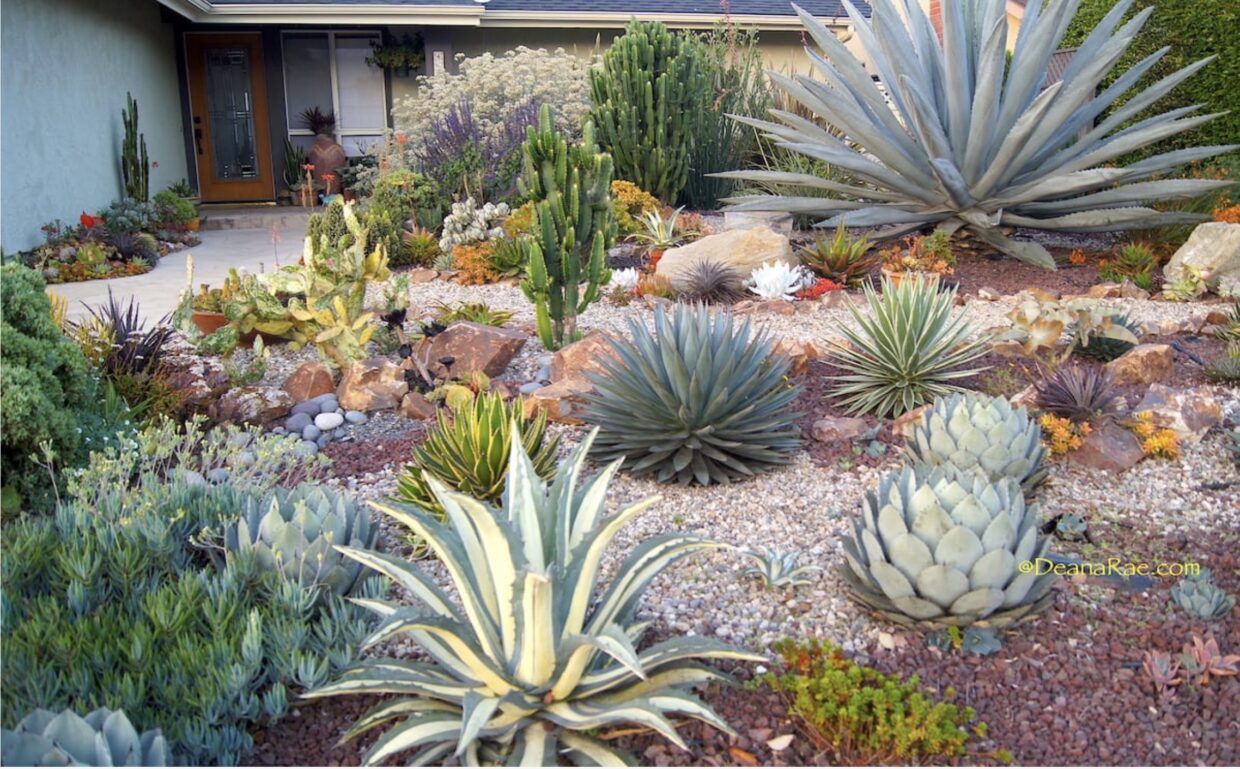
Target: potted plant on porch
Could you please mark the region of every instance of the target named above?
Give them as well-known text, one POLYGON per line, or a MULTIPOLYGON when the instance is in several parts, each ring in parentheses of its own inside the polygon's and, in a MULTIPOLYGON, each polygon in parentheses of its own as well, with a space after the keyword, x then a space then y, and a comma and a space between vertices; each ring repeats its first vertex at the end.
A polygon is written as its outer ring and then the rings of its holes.
POLYGON ((424 63, 425 57, 423 42, 420 34, 406 34, 398 40, 386 44, 372 43, 373 54, 366 59, 366 63, 392 72, 400 76, 407 77, 414 71, 420 69, 424 63))
POLYGON ((315 133, 315 141, 308 153, 309 164, 313 165, 313 182, 323 185, 324 194, 331 195, 339 192, 339 178, 331 171, 347 163, 347 155, 344 149, 334 138, 336 120, 333 112, 323 112, 317 105, 302 112, 301 119, 305 127, 315 133), (334 177, 328 181, 325 177, 329 175, 334 177))

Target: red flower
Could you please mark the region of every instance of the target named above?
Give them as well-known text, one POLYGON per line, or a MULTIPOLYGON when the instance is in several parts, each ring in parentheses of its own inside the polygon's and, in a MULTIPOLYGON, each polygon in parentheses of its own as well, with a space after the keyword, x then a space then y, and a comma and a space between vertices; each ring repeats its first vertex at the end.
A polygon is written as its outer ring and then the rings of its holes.
POLYGON ((397 132, 394 137, 397 144, 403 146, 407 144, 408 140, 408 136, 403 132, 397 132))
POLYGON ((330 173, 326 173, 321 176, 324 181, 329 181, 337 179, 337 175, 330 173))
POLYGON ((307 163, 303 165, 303 170, 309 171, 313 171, 315 169, 315 165, 311 163, 307 163))
POLYGON ((797 298, 802 299, 816 299, 831 291, 839 290, 842 286, 826 278, 819 278, 810 286, 801 290, 796 293, 797 298))
POLYGON ((104 220, 100 217, 93 216, 84 212, 80 215, 80 221, 82 226, 87 229, 90 229, 104 225, 104 220))

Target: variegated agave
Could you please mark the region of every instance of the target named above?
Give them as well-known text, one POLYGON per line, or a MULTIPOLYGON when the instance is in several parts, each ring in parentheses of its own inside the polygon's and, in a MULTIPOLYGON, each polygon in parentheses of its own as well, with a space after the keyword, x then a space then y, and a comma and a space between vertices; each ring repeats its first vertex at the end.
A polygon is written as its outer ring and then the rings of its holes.
POLYGON ((1081 0, 1029 2, 1008 65, 1004 64, 1008 29, 1005 0, 957 0, 942 3, 942 42, 921 3, 914 0, 871 0, 871 19, 843 0, 856 34, 868 57, 868 69, 835 35, 802 9, 796 9, 819 51, 806 49, 819 77, 770 75, 773 81, 815 116, 847 137, 843 140, 818 123, 787 111, 771 112, 777 122, 741 117, 789 150, 826 163, 852 177, 853 185, 805 174, 771 171, 737 171, 721 175, 753 182, 797 185, 833 193, 833 197, 753 196, 728 199, 730 210, 791 212, 829 217, 823 225, 891 226, 879 236, 892 237, 933 225, 950 233, 966 227, 995 250, 1054 270, 1052 255, 1038 243, 1009 239, 1001 228, 1020 227, 1072 231, 1101 231, 1197 221, 1206 217, 1180 212, 1160 212, 1143 204, 1153 201, 1195 198, 1221 186, 1219 181, 1184 179, 1149 180, 1179 166, 1233 149, 1235 145, 1192 148, 1158 154, 1125 167, 1107 167, 1125 154, 1199 126, 1215 116, 1194 114, 1199 104, 1144 118, 1142 113, 1210 60, 1198 61, 1121 100, 1168 50, 1164 48, 1137 63, 1108 85, 1102 85, 1152 13, 1149 7, 1121 25, 1134 0, 1118 1, 1078 49, 1059 80, 1045 87, 1049 64, 1081 0), (876 72, 884 90, 870 77, 876 72))
POLYGON ((358 600, 384 617, 369 646, 404 634, 417 643, 431 661, 370 658, 345 672, 340 680, 306 695, 397 694, 366 713, 345 735, 348 739, 381 724, 397 720, 364 756, 368 764, 378 764, 403 751, 416 751, 410 765, 424 765, 450 757, 467 764, 493 763, 555 767, 561 753, 579 764, 616 765, 629 758, 592 734, 593 730, 629 723, 652 729, 682 748, 686 746, 665 714, 693 717, 731 734, 718 715, 683 688, 726 677, 691 660, 695 658, 758 660, 762 658, 704 638, 672 638, 638 653, 635 648, 647 624, 632 619, 642 591, 659 572, 683 556, 724 545, 690 535, 670 534, 645 540, 619 568, 612 584, 594 599, 603 555, 620 528, 659 499, 649 497, 606 517, 606 491, 620 464, 619 460, 582 482, 583 466, 597 430, 560 466, 549 489, 539 477, 520 442, 513 441, 503 508, 498 510, 431 481, 447 515, 447 525, 419 508, 399 504, 375 506, 425 539, 443 564, 461 601, 458 605, 427 576, 407 562, 377 552, 341 547, 346 555, 388 576, 420 604, 409 608, 378 600, 358 600))

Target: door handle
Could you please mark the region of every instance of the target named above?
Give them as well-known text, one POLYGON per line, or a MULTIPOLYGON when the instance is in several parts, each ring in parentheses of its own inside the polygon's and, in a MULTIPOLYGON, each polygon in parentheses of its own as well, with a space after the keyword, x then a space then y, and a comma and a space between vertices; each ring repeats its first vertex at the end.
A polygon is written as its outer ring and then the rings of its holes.
POLYGON ((198 156, 205 154, 202 146, 202 128, 195 128, 193 134, 194 132, 195 143, 198 156))

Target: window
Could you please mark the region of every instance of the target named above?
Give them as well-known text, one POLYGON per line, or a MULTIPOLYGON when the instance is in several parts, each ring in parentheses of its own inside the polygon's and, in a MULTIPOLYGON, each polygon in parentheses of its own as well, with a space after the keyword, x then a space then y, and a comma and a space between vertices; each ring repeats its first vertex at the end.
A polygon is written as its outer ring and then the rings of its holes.
POLYGON ((383 71, 366 63, 365 59, 372 54, 372 44, 380 40, 378 33, 284 33, 283 40, 283 57, 288 133, 294 143, 307 148, 313 143, 313 135, 303 125, 300 114, 315 107, 334 113, 336 118, 336 138, 351 157, 364 154, 370 146, 381 141, 387 126, 386 88, 383 71))

